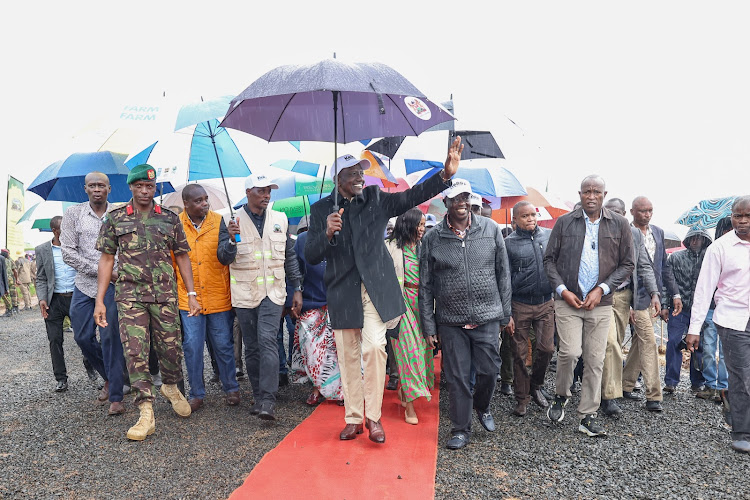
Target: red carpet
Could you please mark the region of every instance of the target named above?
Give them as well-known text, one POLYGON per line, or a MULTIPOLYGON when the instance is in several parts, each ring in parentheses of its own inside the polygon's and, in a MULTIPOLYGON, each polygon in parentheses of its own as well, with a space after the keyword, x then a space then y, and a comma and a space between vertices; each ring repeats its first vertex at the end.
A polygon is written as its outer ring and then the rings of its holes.
POLYGON ((434 498, 434 481, 436 468, 439 413, 439 384, 440 362, 439 357, 435 362, 436 379, 430 403, 422 397, 414 403, 420 424, 414 426, 405 423, 403 408, 398 400, 396 391, 385 391, 381 421, 386 434, 386 442, 381 445, 369 441, 367 429, 353 441, 342 441, 337 437, 344 426, 344 408, 330 402, 323 403, 306 419, 284 438, 278 446, 266 454, 252 471, 242 486, 233 493, 230 499, 279 498, 291 499, 304 498, 355 499, 409 498, 414 500, 434 498))

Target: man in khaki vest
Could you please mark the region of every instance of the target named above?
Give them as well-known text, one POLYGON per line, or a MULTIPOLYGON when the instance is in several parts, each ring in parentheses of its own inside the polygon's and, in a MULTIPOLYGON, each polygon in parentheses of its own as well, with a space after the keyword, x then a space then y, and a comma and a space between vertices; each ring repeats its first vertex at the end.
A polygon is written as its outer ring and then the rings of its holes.
POLYGON ((31 310, 30 285, 32 281, 32 273, 31 262, 24 256, 20 256, 16 261, 18 280, 18 286, 22 293, 24 301, 24 310, 31 310))
POLYGON ((286 297, 286 283, 294 288, 292 311, 298 315, 302 305, 301 277, 294 247, 294 240, 288 235, 288 220, 284 213, 268 210, 272 189, 279 189, 266 175, 249 175, 245 182, 247 202, 236 214, 236 218, 227 224, 231 242, 240 233, 240 241, 236 241, 237 250, 235 259, 229 266, 231 296, 242 334, 245 351, 246 370, 253 390, 254 402, 250 413, 264 420, 275 420, 275 403, 279 382, 278 365, 279 361, 276 337, 286 297))

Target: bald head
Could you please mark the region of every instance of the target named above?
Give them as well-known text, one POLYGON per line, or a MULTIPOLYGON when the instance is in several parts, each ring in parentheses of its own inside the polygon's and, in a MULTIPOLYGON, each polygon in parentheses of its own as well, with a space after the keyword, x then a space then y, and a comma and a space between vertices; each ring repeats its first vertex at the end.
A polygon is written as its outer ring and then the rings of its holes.
POLYGON ((512 217, 515 218, 519 213, 521 208, 530 206, 534 207, 532 203, 526 200, 523 200, 518 202, 513 206, 512 211, 512 217))
POLYGON ((651 205, 651 203, 649 199, 645 196, 637 196, 637 197, 633 199, 632 205, 631 208, 636 208, 636 206, 644 205, 649 204, 647 205, 651 205))
POLYGON ((625 204, 623 200, 618 198, 611 198, 605 203, 604 207, 611 211, 612 211, 620 215, 625 216, 626 214, 626 209, 625 204))
POLYGON ((579 193, 582 208, 585 214, 593 221, 597 220, 600 215, 606 193, 606 186, 603 178, 596 174, 592 174, 583 179, 579 193))
POLYGON ((606 185, 604 179, 600 175, 596 174, 592 174, 587 176, 582 180, 581 185, 581 190, 584 191, 584 187, 585 185, 594 183, 600 186, 602 191, 606 191, 606 185))
POLYGON ((50 219, 50 220, 49 224, 50 228, 53 232, 60 229, 62 220, 62 216, 55 216, 50 219))
POLYGON ((643 196, 638 196, 633 200, 630 212, 633 219, 633 225, 645 231, 649 224, 653 214, 653 205, 647 197, 643 196))
POLYGON ((194 183, 196 184, 189 184, 183 188, 182 192, 182 196, 183 202, 190 200, 196 197, 202 196, 207 193, 204 188, 200 184, 194 183))
POLYGON ((100 207, 103 211, 106 204, 108 196, 111 191, 110 181, 107 175, 101 172, 94 171, 87 174, 84 181, 84 189, 89 199, 90 204, 94 207, 100 207))

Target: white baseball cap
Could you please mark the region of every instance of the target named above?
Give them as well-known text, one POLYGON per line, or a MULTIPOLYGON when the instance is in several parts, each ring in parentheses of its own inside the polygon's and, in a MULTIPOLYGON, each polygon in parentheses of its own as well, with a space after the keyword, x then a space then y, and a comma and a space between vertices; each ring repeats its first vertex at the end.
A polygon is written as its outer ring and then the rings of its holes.
POLYGON ((434 226, 438 223, 434 214, 429 213, 425 216, 426 220, 425 225, 427 227, 432 227, 434 226))
POLYGON ((475 193, 471 193, 470 196, 470 202, 471 206, 477 206, 482 207, 482 197, 479 195, 475 193))
POLYGON ((273 180, 264 174, 252 174, 246 178, 245 183, 245 189, 269 187, 269 186, 273 189, 279 189, 278 184, 274 183, 273 180))
MULTIPOLYGON (((451 187, 450 187, 443 192, 444 196, 448 198, 453 198, 462 193, 467 193, 471 195, 472 193, 471 185, 467 180, 463 179, 453 178, 451 187)), ((481 207, 481 201, 480 204, 481 207)))
POLYGON ((358 164, 362 164, 363 171, 369 169, 371 165, 370 161, 367 159, 359 159, 354 156, 350 154, 346 154, 339 157, 336 161, 334 167, 329 170, 329 174, 332 179, 335 174, 346 168, 354 166, 358 164))

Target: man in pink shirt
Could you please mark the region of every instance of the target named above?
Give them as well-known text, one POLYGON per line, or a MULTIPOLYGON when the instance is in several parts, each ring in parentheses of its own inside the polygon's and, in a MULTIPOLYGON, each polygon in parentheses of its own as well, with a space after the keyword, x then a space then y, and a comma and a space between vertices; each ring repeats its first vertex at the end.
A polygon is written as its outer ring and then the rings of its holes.
POLYGON ((713 296, 716 304, 713 319, 724 348, 725 362, 729 377, 729 398, 732 408, 732 449, 750 454, 750 366, 747 361, 750 357, 750 195, 737 197, 732 206, 732 225, 734 229, 718 239, 707 249, 696 287, 689 330, 686 340, 689 350, 693 351, 698 347, 701 327, 706 317, 713 296))

